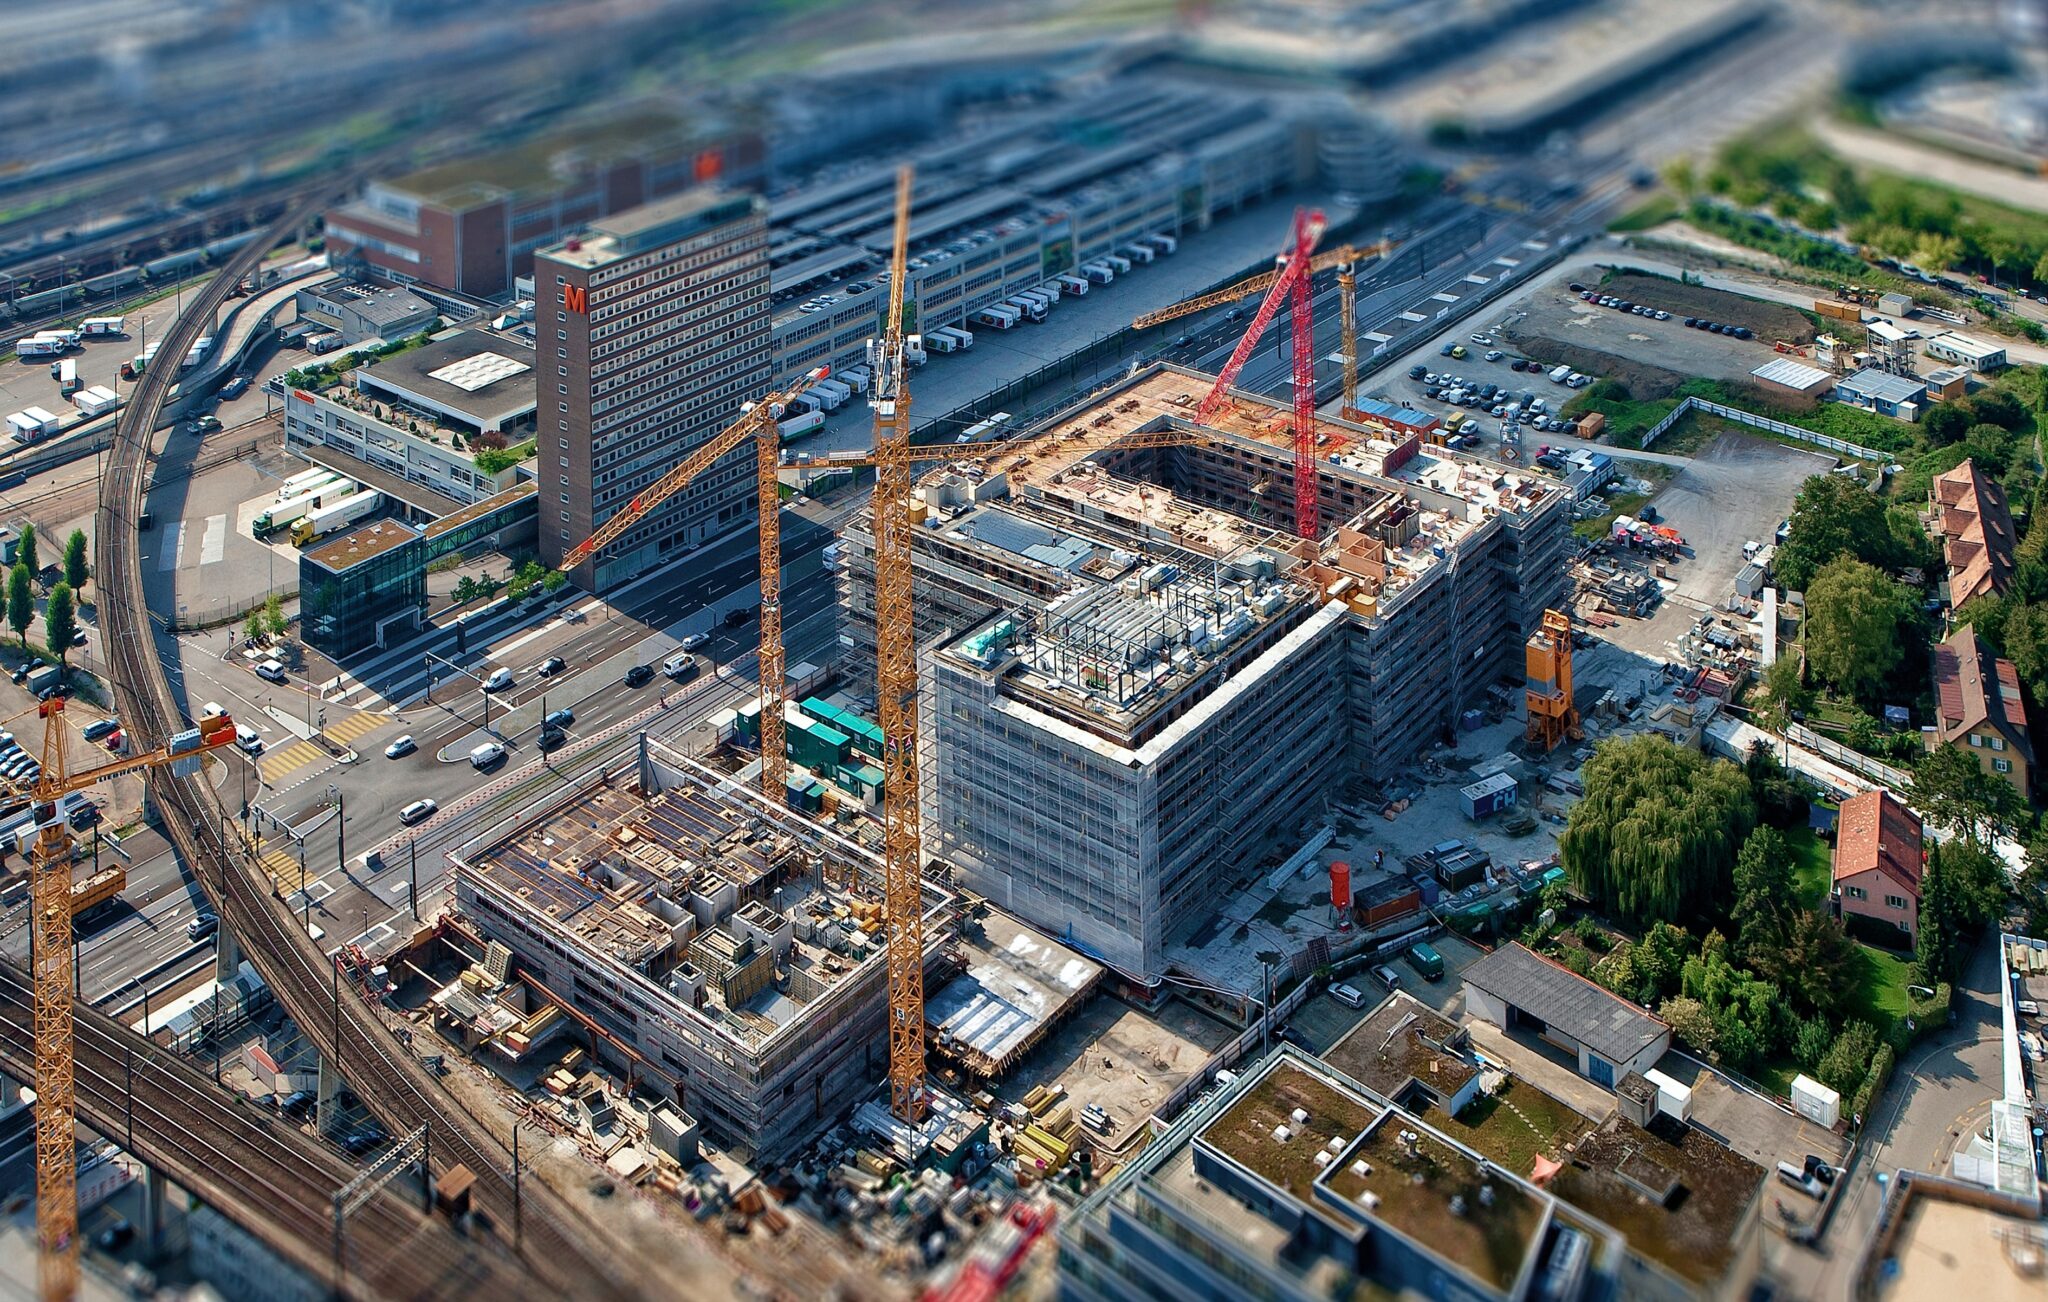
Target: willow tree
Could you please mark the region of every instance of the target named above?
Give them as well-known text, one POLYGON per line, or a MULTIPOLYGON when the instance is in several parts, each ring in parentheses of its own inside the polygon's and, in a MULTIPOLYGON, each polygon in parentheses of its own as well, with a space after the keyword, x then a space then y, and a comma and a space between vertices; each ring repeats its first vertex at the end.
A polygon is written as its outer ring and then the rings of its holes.
POLYGON ((1663 921, 1691 924, 1725 914, 1731 886, 1731 869, 1739 847, 1757 823, 1757 810, 1746 774, 1731 762, 1708 759, 1654 735, 1603 742, 1583 768, 1584 797, 1573 809, 1559 843, 1560 859, 1580 893, 1609 915, 1643 925, 1663 921))

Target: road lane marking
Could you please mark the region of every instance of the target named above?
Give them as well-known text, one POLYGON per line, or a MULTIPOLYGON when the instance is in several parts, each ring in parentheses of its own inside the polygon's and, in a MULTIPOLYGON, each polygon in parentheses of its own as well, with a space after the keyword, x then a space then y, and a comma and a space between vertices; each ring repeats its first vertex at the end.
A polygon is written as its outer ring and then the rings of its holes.
POLYGON ((199 565, 217 563, 223 559, 227 530, 225 514, 207 516, 201 544, 199 565))
POLYGON ((178 521, 166 527, 163 549, 158 556, 158 572, 168 572, 177 569, 181 565, 184 543, 184 522, 178 521))

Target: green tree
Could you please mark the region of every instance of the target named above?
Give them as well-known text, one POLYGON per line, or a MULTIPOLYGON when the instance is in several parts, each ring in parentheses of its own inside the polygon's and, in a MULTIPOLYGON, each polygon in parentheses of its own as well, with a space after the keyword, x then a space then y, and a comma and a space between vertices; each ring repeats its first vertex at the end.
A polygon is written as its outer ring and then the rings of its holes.
POLYGON ((60 581, 49 593, 45 611, 45 630, 49 649, 58 657, 60 664, 66 660, 78 627, 73 592, 69 584, 60 581))
POLYGON ((1963 954, 1962 940, 1963 920, 1967 908, 1958 884, 1944 867, 1937 847, 1923 870, 1920 886, 1920 901, 1917 916, 1916 955, 1923 974, 1932 981, 1954 981, 1960 978, 1963 954))
POLYGON ((1814 1017, 1801 1020, 1796 1028, 1792 1042, 1792 1053, 1803 1070, 1813 1072, 1837 1038, 1824 1018, 1814 1017))
POLYGON ((253 643, 262 639, 266 631, 263 611, 259 608, 248 612, 243 625, 243 634, 247 641, 253 643))
POLYGON ((456 604, 466 604, 476 599, 479 594, 478 584, 472 576, 465 575, 459 578, 452 591, 452 598, 456 604))
POLYGON ((82 529, 75 529, 67 539, 63 563, 64 581, 76 591, 84 586, 90 575, 87 537, 82 529))
POLYGON ((1580 894, 1611 915, 1639 923, 1712 916, 1726 894, 1734 851, 1756 824, 1756 808, 1745 773, 1727 761, 1710 761, 1651 734, 1602 742, 1583 770, 1585 796, 1575 805, 1559 841, 1560 859, 1580 894))
POLYGON ((272 637, 281 637, 290 625, 283 612, 280 594, 273 593, 268 596, 262 610, 262 622, 264 631, 272 637))
MULTIPOLYGON (((2006 657, 2011 660, 2024 686, 2036 701, 2048 701, 2048 605, 2029 604, 2007 609, 2001 637, 1993 639, 1974 619, 1971 624, 2002 648, 2006 657)), ((1968 613, 1975 612, 1978 603, 1972 602, 1968 613)))
POLYGON ((1809 479, 1796 498, 1787 537, 1775 553, 1774 568, 1780 580, 1791 590, 1806 590, 1823 567, 1844 555, 1886 569, 1898 564, 1897 545, 1883 502, 1842 475, 1821 475, 1809 479))
POLYGON ((1938 858, 1949 880, 1957 909, 1957 922, 1966 931, 1975 932, 1993 923, 2002 915, 2008 891, 2007 880, 2001 861, 1988 851, 1967 841, 1952 840, 1935 846, 1929 851, 1930 860, 1938 858))
POLYGON ((2048 935, 2048 830, 2035 833, 2027 848, 2024 869, 2014 883, 2020 914, 2024 920, 2023 933, 2037 937, 2048 935))
POLYGON ((1920 419, 1921 433, 1931 446, 1939 447, 1960 442, 1972 422, 1970 412, 1958 404, 1945 402, 1932 405, 1920 419))
POLYGON ((1904 657, 1906 647, 1917 642, 1918 608, 1912 593, 1873 566, 1845 556, 1825 565, 1807 586, 1805 648, 1808 666, 1818 679, 1861 701, 1869 702, 1904 657))
POLYGON ((1665 1000, 1658 1006, 1657 1015, 1671 1026, 1677 1038, 1711 1062, 1717 1060, 1715 1023, 1698 1000, 1682 996, 1675 996, 1665 1000))
POLYGON ((1843 1011, 1856 987, 1859 952, 1839 919, 1821 910, 1793 908, 1780 914, 1771 926, 1768 940, 1745 951, 1756 974, 1772 983, 1797 1008, 1829 1018, 1843 1011))
POLYGON ((2034 265, 2032 273, 2032 278, 2037 284, 2048 283, 2048 251, 2044 251, 2034 265))
POLYGON ((1915 245, 1913 261, 1929 272, 1938 273, 1951 269, 1963 256, 1964 246, 1959 238, 1946 235, 1928 233, 1922 235, 1915 245))
POLYGON ((1744 771, 1749 780, 1761 821, 1780 829, 1804 824, 1808 817, 1810 802, 1796 780, 1780 761, 1770 745, 1760 739, 1751 745, 1744 762, 1744 771))
POLYGON ((38 553, 36 528, 33 524, 24 524, 17 545, 17 559, 20 564, 26 565, 32 576, 39 574, 41 569, 38 553))
POLYGON ((1939 745, 1927 750, 1913 766, 1912 805, 1932 823, 1958 831, 1970 842, 1981 845, 1993 839, 2000 828, 2015 825, 2026 810, 2015 788, 2000 776, 1987 772, 1968 748, 1954 745, 1939 745))
POLYGON ((26 631, 34 623, 35 612, 31 571, 26 564, 17 563, 9 572, 7 588, 7 620, 26 650, 26 631))
POLYGON ((551 595, 558 591, 569 582, 568 575, 558 570, 550 570, 542 577, 541 584, 543 592, 551 595))
POLYGON ((1817 1077, 1822 1083, 1844 1095, 1853 1094, 1869 1069, 1870 1060, 1876 1055, 1879 1042, 1875 1029, 1868 1022, 1851 1021, 1845 1026, 1816 1066, 1817 1077))
POLYGON ((1757 707, 1767 724, 1781 729, 1793 721, 1795 716, 1804 716, 1812 711, 1814 693, 1802 681, 1803 662, 1796 653, 1782 654, 1764 672, 1761 698, 1757 707))
POLYGON ((1785 916, 1798 909, 1793 873, 1794 859, 1789 846, 1782 834, 1770 826, 1760 826, 1744 840, 1733 867, 1733 904, 1729 914, 1737 929, 1737 950, 1746 956, 1779 941, 1785 916))

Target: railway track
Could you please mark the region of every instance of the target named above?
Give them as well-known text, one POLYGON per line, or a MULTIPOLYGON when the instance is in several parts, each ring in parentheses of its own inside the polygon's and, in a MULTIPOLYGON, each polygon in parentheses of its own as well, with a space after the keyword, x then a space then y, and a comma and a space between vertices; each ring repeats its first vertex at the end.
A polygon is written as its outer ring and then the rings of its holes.
MULTIPOLYGON (((500 1226, 515 1219, 509 1153, 488 1129, 465 1112, 401 1044, 352 986, 338 982, 331 962, 271 895, 271 885, 238 838, 231 814, 202 780, 153 769, 148 787, 171 841, 215 905, 224 925, 257 962, 280 1002, 312 1043, 352 1081, 358 1094, 397 1134, 427 1125, 437 1166, 464 1165, 476 1175, 474 1198, 500 1226)), ((103 593, 101 620, 120 716, 142 737, 168 737, 185 726, 158 657, 142 591, 137 524, 148 491, 152 433, 176 375, 175 367, 146 370, 120 419, 103 478, 96 520, 97 572, 103 593)), ((600 1299, 638 1297, 662 1290, 650 1274, 621 1259, 598 1230, 539 1180, 523 1185, 524 1253, 535 1283, 560 1296, 600 1299)), ((257 266, 268 249, 302 226, 350 182, 307 195, 261 238, 243 247, 191 302, 162 343, 162 355, 174 357, 191 346, 235 283, 257 266)))
MULTIPOLYGON (((310 1137, 226 1093, 185 1060, 80 1003, 74 1008, 79 1116, 153 1167, 176 1172, 175 1180, 205 1202, 253 1229, 282 1256, 316 1277, 334 1280, 332 1196, 355 1176, 357 1168, 310 1137)), ((526 1275, 502 1242, 463 1239, 408 1198, 387 1189, 348 1218, 342 1253, 341 1292, 364 1299, 401 1296, 422 1299, 514 1296, 526 1275)), ((0 1060, 11 1072, 32 1073, 32 989, 26 973, 12 964, 0 963, 0 1060)))

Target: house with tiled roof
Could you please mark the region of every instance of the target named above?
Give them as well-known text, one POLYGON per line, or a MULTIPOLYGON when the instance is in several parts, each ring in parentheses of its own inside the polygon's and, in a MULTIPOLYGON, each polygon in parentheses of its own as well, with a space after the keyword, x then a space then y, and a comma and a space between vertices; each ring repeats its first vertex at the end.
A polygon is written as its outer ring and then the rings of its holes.
POLYGON ((1979 596, 2002 595, 2009 587, 2014 569, 2015 533, 2003 489, 1968 458, 1953 469, 1936 477, 1930 486, 1929 525, 1942 541, 1951 607, 1960 609, 1979 596))
POLYGON ((1863 917, 1903 932, 1909 941, 1916 936, 1923 858, 1921 819, 1888 791, 1880 789, 1856 795, 1840 805, 1833 865, 1831 899, 1845 922, 1852 917, 1863 917))
POLYGON ((2017 673, 2011 661, 1995 656, 1969 625, 1964 625, 1934 649, 1934 680, 1936 704, 1935 742, 1964 748, 1977 757, 1982 767, 2010 781, 2024 798, 2030 791, 2032 760, 2030 734, 2017 673))

